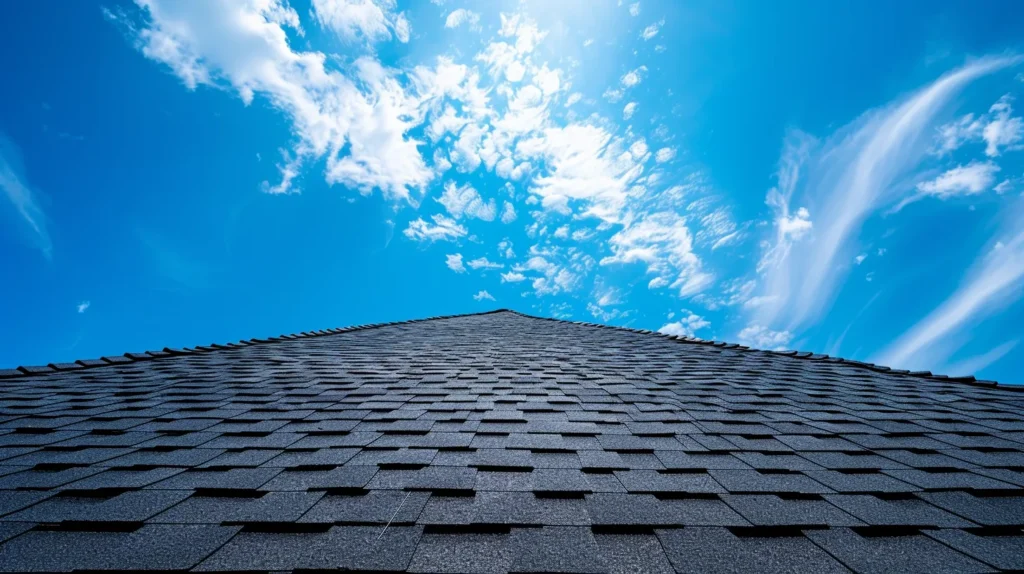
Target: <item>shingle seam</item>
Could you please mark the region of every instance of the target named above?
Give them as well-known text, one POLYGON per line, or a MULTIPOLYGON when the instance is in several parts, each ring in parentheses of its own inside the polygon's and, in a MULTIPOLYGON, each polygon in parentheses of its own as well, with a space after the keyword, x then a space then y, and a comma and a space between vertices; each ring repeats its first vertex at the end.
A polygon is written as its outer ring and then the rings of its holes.
POLYGON ((410 320, 359 325, 292 334, 284 334, 277 337, 257 338, 240 341, 241 345, 232 343, 222 344, 213 343, 208 346, 198 345, 192 348, 165 348, 158 351, 130 352, 120 356, 111 356, 94 359, 80 359, 62 366, 52 363, 41 366, 19 366, 12 369, 0 369, 0 380, 15 379, 24 377, 54 374, 74 369, 92 369, 100 367, 115 366, 195 354, 202 354, 226 350, 232 350, 247 346, 321 337, 415 323, 449 319, 459 317, 477 316, 507 312, 516 313, 508 308, 458 315, 444 315, 410 320))
POLYGON ((655 332, 648 330, 579 321, 568 321, 555 318, 535 316, 512 310, 506 311, 529 318, 575 324, 592 327, 621 330, 638 334, 651 335, 677 341, 726 349, 733 349, 753 353, 761 353, 799 359, 826 362, 847 365, 879 373, 921 378, 941 382, 959 383, 986 388, 996 388, 1019 392, 1024 391, 1024 385, 1014 385, 1000 384, 995 381, 977 380, 974 376, 957 377, 935 374, 928 371, 913 371, 897 369, 875 364, 808 352, 792 351, 778 351, 757 349, 737 344, 689 337, 682 337, 655 332))

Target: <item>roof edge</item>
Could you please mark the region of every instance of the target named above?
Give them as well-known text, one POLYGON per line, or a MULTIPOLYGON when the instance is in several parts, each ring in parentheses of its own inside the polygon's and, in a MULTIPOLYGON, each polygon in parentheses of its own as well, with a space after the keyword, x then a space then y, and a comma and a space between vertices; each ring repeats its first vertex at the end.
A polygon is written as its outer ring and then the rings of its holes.
POLYGON ((43 375, 155 360, 163 358, 203 354, 211 352, 301 339, 335 335, 351 332, 430 321, 507 312, 528 316, 505 308, 487 311, 463 314, 443 315, 400 321, 366 324, 281 335, 274 337, 244 339, 234 343, 202 345, 180 348, 165 348, 161 350, 138 352, 129 352, 122 355, 106 356, 95 359, 82 359, 69 363, 51 363, 39 366, 18 366, 12 369, 0 369, 0 380, 43 375))
POLYGON ((690 337, 671 335, 645 329, 639 329, 582 321, 572 321, 548 317, 535 316, 512 310, 503 310, 519 315, 536 319, 562 322, 599 328, 616 329, 635 333, 655 336, 691 344, 696 344, 754 353, 762 353, 806 360, 821 361, 852 366, 878 373, 891 374, 920 378, 941 382, 952 382, 988 388, 996 388, 1019 392, 1024 390, 1024 385, 1003 384, 993 381, 976 379, 973 375, 960 377, 935 374, 929 371, 913 371, 902 369, 897 369, 871 363, 834 357, 824 354, 791 350, 779 351, 758 349, 738 344, 690 337))
POLYGON ((598 328, 615 329, 640 334, 651 335, 690 344, 695 344, 754 353, 763 353, 805 360, 821 361, 852 366, 878 373, 893 374, 943 382, 950 382, 1015 391, 1024 391, 1024 385, 1001 384, 995 381, 979 380, 972 376, 954 377, 936 374, 929 371, 914 371, 892 368, 876 364, 809 352, 764 350, 733 343, 666 334, 655 331, 581 321, 576 321, 532 315, 506 308, 501 308, 482 312, 436 316, 400 321, 366 324, 281 335, 274 337, 244 339, 236 343, 202 345, 182 348, 165 348, 161 350, 137 353, 131 352, 121 355, 79 360, 72 363, 52 363, 42 366, 19 366, 13 369, 0 369, 0 380, 42 375, 154 360, 171 357, 191 355, 299 339, 336 335, 351 332, 446 319, 494 314, 506 312, 534 319, 574 324, 598 328))

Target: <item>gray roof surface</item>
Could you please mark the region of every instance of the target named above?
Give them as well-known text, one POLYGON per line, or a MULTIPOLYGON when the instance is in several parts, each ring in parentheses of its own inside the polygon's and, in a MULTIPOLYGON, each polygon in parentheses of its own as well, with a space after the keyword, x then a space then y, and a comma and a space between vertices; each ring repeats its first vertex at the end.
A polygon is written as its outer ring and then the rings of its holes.
POLYGON ((142 354, 2 373, 0 392, 0 571, 123 570, 268 571, 339 569, 426 572, 983 572, 1024 567, 1024 392, 992 384, 903 372, 815 356, 772 353, 616 328, 543 319, 505 311, 320 332, 236 344, 142 354))

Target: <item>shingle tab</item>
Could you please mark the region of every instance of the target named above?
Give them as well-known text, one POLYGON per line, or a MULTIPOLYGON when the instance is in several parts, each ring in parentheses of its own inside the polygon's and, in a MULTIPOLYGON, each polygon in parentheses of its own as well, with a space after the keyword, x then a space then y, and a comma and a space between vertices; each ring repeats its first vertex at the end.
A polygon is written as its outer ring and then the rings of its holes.
POLYGON ((623 329, 542 319, 504 312, 316 331, 249 342, 129 355, 5 373, 0 393, 0 570, 157 570, 246 571, 338 570, 437 572, 928 572, 1024 569, 1024 396, 1012 388, 896 371, 804 353, 765 352, 623 329))

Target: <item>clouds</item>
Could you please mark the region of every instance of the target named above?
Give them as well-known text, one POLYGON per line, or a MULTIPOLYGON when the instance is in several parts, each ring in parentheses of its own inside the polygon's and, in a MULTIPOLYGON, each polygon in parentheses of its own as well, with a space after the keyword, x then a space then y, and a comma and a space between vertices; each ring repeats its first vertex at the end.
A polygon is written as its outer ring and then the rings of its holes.
POLYGON ((647 285, 653 289, 667 286, 678 291, 678 296, 683 298, 696 295, 711 285, 714 277, 703 270, 700 258, 694 253, 692 238, 685 219, 677 214, 666 212, 647 213, 644 217, 630 223, 610 238, 609 247, 612 254, 599 260, 601 265, 641 263, 646 265, 647 273, 655 276, 647 285))
POLYGON ((684 309, 679 320, 662 325, 658 330, 658 332, 670 335, 674 335, 684 337, 695 337, 695 333, 710 326, 710 322, 692 312, 684 309))
POLYGON ((787 346, 793 338, 793 334, 788 331, 774 331, 760 324, 751 324, 740 331, 737 337, 740 343, 754 348, 766 350, 785 350, 787 346))
POLYGON ((477 301, 485 301, 483 300, 491 301, 495 301, 495 299, 489 292, 485 290, 480 290, 477 294, 473 296, 473 299, 477 301))
POLYGON ((32 189, 27 179, 22 165, 20 152, 16 145, 0 132, 0 187, 12 208, 18 222, 9 226, 11 230, 20 229, 28 241, 42 252, 47 259, 51 259, 53 247, 48 230, 47 218, 40 205, 38 192, 32 189))
MULTIPOLYGON (((312 14, 320 25, 333 31, 343 40, 350 41, 364 40, 371 43, 392 38, 392 34, 402 43, 409 42, 410 26, 404 14, 394 12, 394 3, 386 0, 312 0, 312 14)), ((271 7, 272 10, 286 12, 291 26, 297 27, 298 17, 293 11, 279 4, 271 7)))
POLYGON ((91 305, 90 301, 83 301, 76 306, 76 310, 78 314, 83 314, 89 309, 91 305))
POLYGON ((968 143, 977 142, 985 142, 984 152, 989 157, 999 157, 1004 151, 1021 149, 1021 142, 1024 137, 1024 125, 1021 118, 1012 116, 1012 97, 1007 93, 990 107, 987 113, 976 118, 973 114, 966 114, 959 119, 937 127, 935 153, 940 156, 948 155, 968 143))
POLYGON ((1016 217, 987 248, 965 275, 963 282, 943 303, 912 327, 879 355, 876 361, 882 364, 904 368, 924 368, 944 361, 969 339, 970 328, 994 313, 1010 300, 1020 296, 1021 282, 1024 277, 1024 225, 1019 217, 1021 213, 1018 205, 1016 217))
POLYGON ((641 66, 626 73, 620 80, 622 85, 627 88, 631 88, 641 83, 647 72, 647 66, 641 66))
MULTIPOLYGON (((402 73, 386 68, 371 56, 361 56, 343 70, 330 67, 324 52, 292 50, 287 31, 301 32, 297 13, 281 0, 256 0, 240 5, 219 1, 184 3, 161 0, 139 0, 143 13, 140 23, 112 15, 125 27, 145 56, 168 66, 190 90, 204 85, 236 93, 247 106, 259 95, 289 118, 296 141, 291 148, 292 157, 282 165, 281 184, 266 186, 269 191, 286 191, 299 168, 311 160, 326 158, 325 179, 332 184, 340 184, 367 194, 379 189, 389 199, 408 199, 412 190, 421 190, 434 178, 419 152, 420 142, 409 137, 408 132, 422 121, 431 86, 416 85, 429 91, 423 95, 402 73)), ((399 41, 408 36, 408 24, 403 15, 390 12, 390 2, 319 0, 313 4, 316 21, 348 39, 380 40, 394 35, 399 41)))
POLYGON ((629 102, 623 109, 623 119, 627 120, 631 119, 635 112, 638 106, 638 102, 629 102))
POLYGON ((947 74, 908 97, 868 114, 820 143, 806 136, 792 136, 780 165, 778 187, 770 192, 768 202, 776 211, 776 237, 767 247, 761 266, 764 277, 764 293, 772 302, 758 308, 758 322, 763 325, 780 324, 791 330, 817 320, 833 301, 836 290, 848 268, 835 262, 852 260, 855 239, 865 220, 884 206, 900 199, 907 191, 898 184, 912 175, 928 152, 936 118, 954 96, 973 81, 1016 64, 1019 59, 1002 57, 977 60, 947 74))
POLYGON ((650 25, 645 28, 642 32, 640 36, 644 41, 650 40, 656 36, 659 33, 660 27, 664 25, 664 19, 660 20, 660 21, 650 25))
POLYGON ((445 184, 444 193, 437 201, 442 204, 451 216, 455 219, 459 219, 463 217, 480 219, 484 221, 494 221, 496 214, 496 201, 492 198, 485 202, 476 190, 470 185, 459 186, 451 181, 445 184))
POLYGON ((917 185, 918 191, 922 194, 936 197, 942 199, 963 195, 972 195, 984 192, 992 188, 994 184, 996 175, 1001 169, 992 162, 972 162, 965 166, 958 166, 945 172, 933 180, 922 182, 917 185))
POLYGON ((450 254, 446 256, 446 266, 453 271, 457 273, 465 273, 466 270, 463 264, 463 255, 456 253, 458 254, 450 254))
POLYGON ((420 217, 410 222, 407 228, 403 231, 404 235, 410 239, 423 242, 450 241, 466 236, 467 229, 450 218, 440 214, 432 216, 433 225, 420 217))
POLYGON ((479 26, 480 14, 467 10, 463 8, 459 8, 448 14, 445 23, 445 27, 450 29, 460 27, 464 22, 471 28, 475 28, 479 26))

